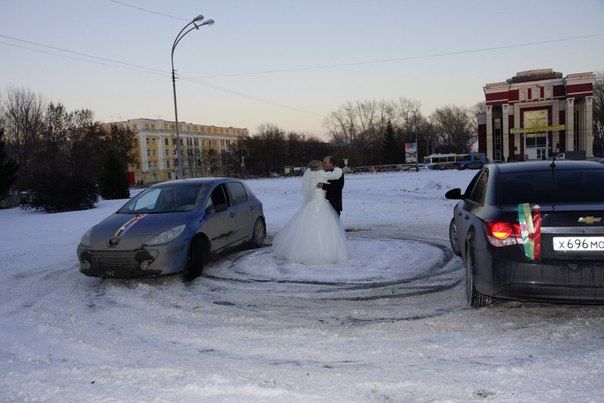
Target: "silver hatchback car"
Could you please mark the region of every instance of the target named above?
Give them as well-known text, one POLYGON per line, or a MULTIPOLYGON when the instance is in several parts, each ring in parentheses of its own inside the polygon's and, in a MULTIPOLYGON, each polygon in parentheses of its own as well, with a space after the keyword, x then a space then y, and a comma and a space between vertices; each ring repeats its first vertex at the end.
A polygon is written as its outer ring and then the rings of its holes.
POLYGON ((115 213, 90 229, 83 235, 77 250, 81 272, 89 276, 108 278, 154 277, 183 271, 188 276, 197 276, 201 274, 203 266, 212 255, 234 247, 246 244, 252 247, 258 247, 262 245, 266 236, 266 227, 262 204, 243 181, 227 178, 173 180, 152 186, 131 199, 115 213))

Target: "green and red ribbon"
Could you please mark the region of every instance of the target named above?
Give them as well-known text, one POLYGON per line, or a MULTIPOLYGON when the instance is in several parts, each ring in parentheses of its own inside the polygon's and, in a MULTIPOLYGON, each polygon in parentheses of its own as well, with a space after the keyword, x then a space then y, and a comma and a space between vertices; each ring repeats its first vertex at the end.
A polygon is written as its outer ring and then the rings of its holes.
POLYGON ((523 203, 518 205, 518 217, 525 256, 530 259, 535 261, 540 259, 541 249, 541 213, 539 204, 531 206, 529 203, 523 203))

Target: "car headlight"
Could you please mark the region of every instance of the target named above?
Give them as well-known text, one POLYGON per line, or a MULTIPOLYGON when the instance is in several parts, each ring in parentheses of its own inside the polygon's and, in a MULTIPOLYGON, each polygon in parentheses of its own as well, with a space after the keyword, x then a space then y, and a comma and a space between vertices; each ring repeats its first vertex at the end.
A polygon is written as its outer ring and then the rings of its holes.
POLYGON ((81 243, 83 246, 90 247, 91 245, 91 234, 92 228, 90 228, 82 235, 81 239, 81 243))
POLYGON ((186 226, 187 225, 183 224, 166 231, 165 231, 158 235, 152 238, 145 242, 146 245, 157 245, 169 242, 176 238, 183 232, 186 226))

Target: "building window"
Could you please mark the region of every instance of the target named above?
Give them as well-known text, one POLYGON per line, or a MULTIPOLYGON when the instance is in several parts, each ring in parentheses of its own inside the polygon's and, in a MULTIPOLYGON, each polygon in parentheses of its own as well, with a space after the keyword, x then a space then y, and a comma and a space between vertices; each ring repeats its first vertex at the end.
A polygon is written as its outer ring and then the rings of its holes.
POLYGON ((165 138, 165 142, 164 142, 166 146, 169 146, 169 139, 167 138, 165 138))
POLYGON ((225 147, 226 143, 225 140, 221 140, 221 146, 224 147, 225 147))
POLYGON ((147 157, 150 157, 151 155, 151 151, 149 150, 147 150, 147 157))
POLYGON ((531 98, 533 100, 539 100, 540 98, 540 87, 536 86, 535 85, 532 89, 531 98))
POLYGON ((527 88, 521 88, 519 93, 520 99, 520 101, 527 101, 527 88))

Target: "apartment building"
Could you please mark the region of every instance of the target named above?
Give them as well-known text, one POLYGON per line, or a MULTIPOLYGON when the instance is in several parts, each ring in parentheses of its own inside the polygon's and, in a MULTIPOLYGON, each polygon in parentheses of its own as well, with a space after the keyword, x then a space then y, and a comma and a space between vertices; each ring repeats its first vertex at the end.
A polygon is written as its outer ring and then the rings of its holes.
MULTIPOLYGON (((107 125, 115 125, 119 128, 130 129, 137 137, 136 148, 139 162, 130 168, 129 179, 132 184, 141 183, 153 183, 178 178, 177 142, 176 137, 176 125, 174 121, 141 118, 109 123, 107 125)), ((184 122, 179 122, 180 149, 182 158, 184 178, 207 176, 213 173, 210 165, 216 163, 219 167, 223 162, 225 154, 234 149, 237 143, 250 134, 246 128, 223 127, 184 122)))

